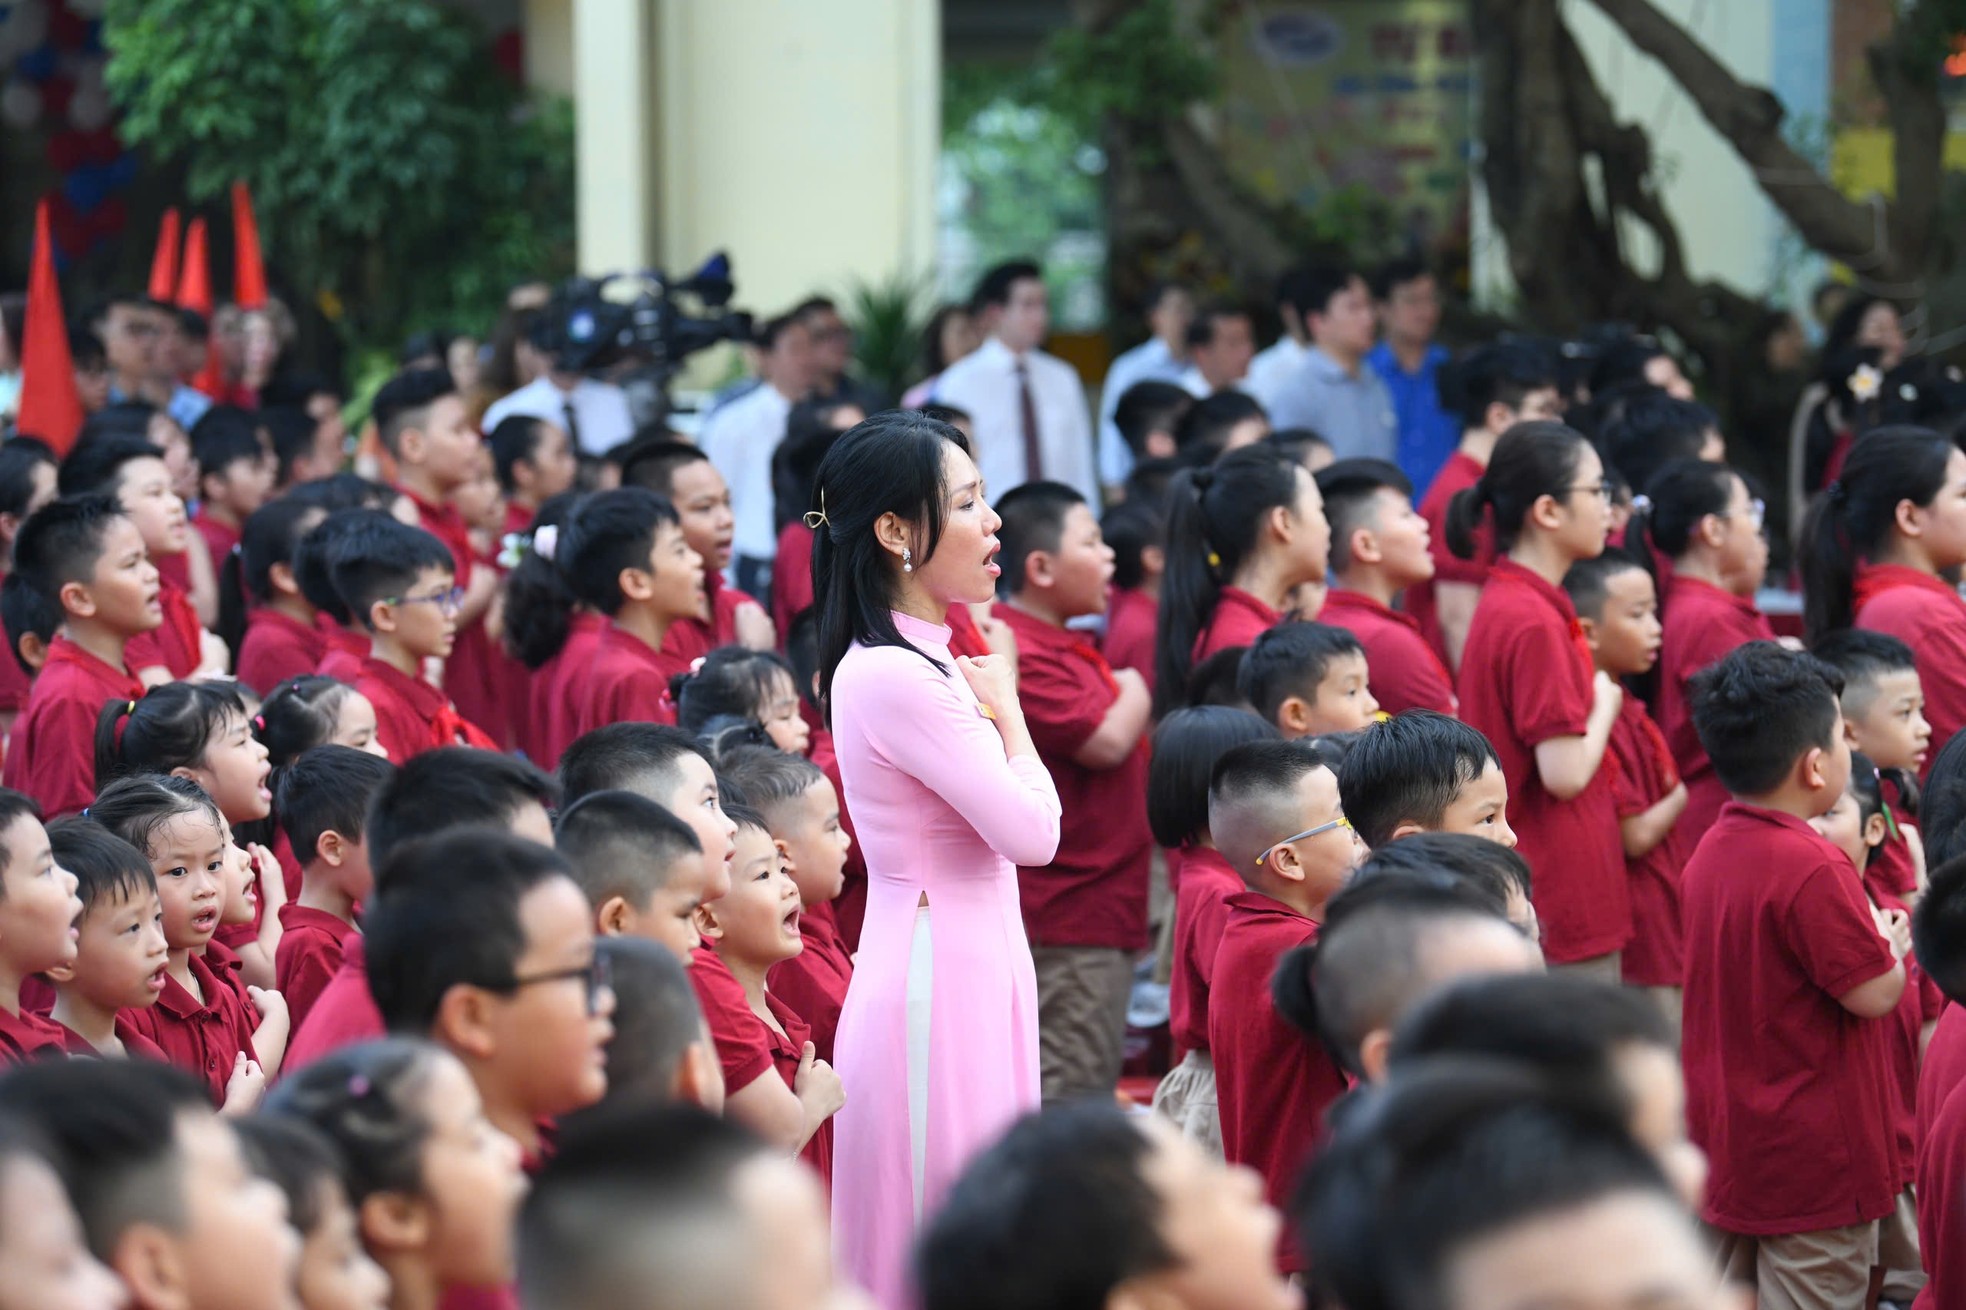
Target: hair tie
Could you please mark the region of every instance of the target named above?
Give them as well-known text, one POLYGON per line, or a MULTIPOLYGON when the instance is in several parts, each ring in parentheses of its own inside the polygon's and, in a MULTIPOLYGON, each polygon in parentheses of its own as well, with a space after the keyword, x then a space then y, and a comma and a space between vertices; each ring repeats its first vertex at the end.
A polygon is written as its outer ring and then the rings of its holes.
POLYGON ((137 700, 131 700, 127 702, 125 714, 134 714, 137 707, 137 700))
POLYGON ((816 533, 823 527, 830 527, 830 522, 825 511, 823 488, 817 492, 819 504, 818 509, 806 513, 803 517, 803 522, 808 529, 816 533))
POLYGON ((1631 504, 1631 508, 1634 513, 1649 513, 1653 508, 1653 502, 1649 496, 1641 493, 1633 496, 1631 504))
POLYGON ((557 548, 558 525, 548 524, 535 528, 531 540, 531 550, 549 561, 554 561, 557 548))
POLYGON ((255 715, 252 720, 252 724, 256 731, 264 732, 266 728, 266 724, 264 714, 260 713, 255 715))

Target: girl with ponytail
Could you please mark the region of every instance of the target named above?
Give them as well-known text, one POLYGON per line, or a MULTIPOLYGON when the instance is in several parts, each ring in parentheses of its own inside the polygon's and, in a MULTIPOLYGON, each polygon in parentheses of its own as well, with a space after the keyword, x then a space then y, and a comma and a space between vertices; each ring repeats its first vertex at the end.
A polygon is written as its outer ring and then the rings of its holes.
POLYGON ((1533 900, 1542 923, 1544 951, 1552 964, 1582 964, 1617 980, 1620 951, 1631 933, 1632 921, 1611 773, 1600 767, 1623 702, 1617 681, 1595 669, 1573 605, 1560 584, 1573 563, 1602 554, 1610 522, 1610 488, 1600 456, 1581 434, 1556 421, 1519 422, 1502 435, 1481 478, 1451 501, 1447 523, 1447 545, 1461 559, 1473 558, 1483 517, 1491 521, 1498 555, 1474 613, 1458 674, 1462 718, 1490 738, 1509 786, 1509 821, 1536 876, 1533 900))
POLYGON ((1802 567, 1808 636, 1812 645, 1825 634, 1853 626, 1894 636, 1913 649, 1934 740, 1947 741, 1966 724, 1966 604, 1949 578, 1966 562, 1966 454, 1928 428, 1898 427, 1875 430, 1856 441, 1840 473, 1811 508, 1804 525, 1802 567))
POLYGON ((1642 560, 1656 569, 1655 555, 1671 561, 1670 576, 1660 580, 1663 639, 1658 667, 1655 715, 1688 793, 1688 804, 1677 825, 1690 850, 1713 821, 1729 796, 1715 775, 1691 718, 1689 685, 1693 676, 1747 641, 1775 639, 1775 632, 1752 600, 1764 579, 1768 558, 1763 502, 1754 498, 1742 477, 1726 465, 1682 458, 1664 465, 1649 482, 1627 531, 1627 543, 1643 543, 1642 560))
POLYGON ((1291 591, 1302 584, 1325 581, 1330 534, 1314 476, 1270 446, 1257 445, 1228 452, 1212 466, 1178 473, 1168 488, 1166 561, 1159 604, 1154 711, 1156 718, 1187 704, 1191 675, 1196 667, 1221 651, 1247 646, 1282 619, 1291 591))
POLYGON ((604 616, 579 602, 557 562, 560 532, 585 498, 582 492, 570 491, 549 498, 540 507, 530 527, 512 547, 518 554, 505 577, 504 640, 505 650, 531 673, 522 680, 522 704, 515 707, 513 728, 516 748, 541 768, 552 769, 570 738, 556 728, 571 693, 569 679, 588 665, 606 624, 604 616))

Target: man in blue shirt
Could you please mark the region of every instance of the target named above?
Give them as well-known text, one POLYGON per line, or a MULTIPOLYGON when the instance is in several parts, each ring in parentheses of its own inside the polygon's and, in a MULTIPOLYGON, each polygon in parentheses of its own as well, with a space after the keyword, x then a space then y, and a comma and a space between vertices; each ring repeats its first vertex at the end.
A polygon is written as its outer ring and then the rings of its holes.
POLYGON ((1432 342, 1441 317, 1438 285, 1425 264, 1413 258, 1389 262, 1375 274, 1370 285, 1385 338, 1367 355, 1367 365, 1382 379, 1392 398, 1398 426, 1396 461, 1421 496, 1460 440, 1460 426, 1444 409, 1437 390, 1438 367, 1449 359, 1449 353, 1432 342))

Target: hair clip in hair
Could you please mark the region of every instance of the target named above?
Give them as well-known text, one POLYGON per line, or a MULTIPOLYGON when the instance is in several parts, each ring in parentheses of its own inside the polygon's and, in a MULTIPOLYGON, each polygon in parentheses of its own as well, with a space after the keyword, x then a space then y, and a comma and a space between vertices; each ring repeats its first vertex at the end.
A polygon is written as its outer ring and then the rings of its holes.
POLYGON ((125 714, 134 714, 137 707, 137 700, 131 700, 127 702, 125 714))
POLYGON ((500 538, 500 550, 495 561, 499 568, 509 571, 517 566, 528 552, 530 544, 526 535, 522 533, 509 533, 500 538))
POLYGON ((707 660, 707 656, 700 656, 693 659, 689 667, 689 672, 692 676, 701 672, 707 660))
POLYGON ((1859 365, 1846 381, 1846 386, 1853 398, 1860 402, 1868 402, 1877 398, 1881 391, 1883 380, 1883 374, 1876 366, 1867 362, 1859 365))
POLYGON ((348 1081, 347 1089, 350 1096, 359 1099, 367 1096, 372 1089, 372 1084, 367 1076, 359 1072, 351 1075, 348 1081))
POLYGON ((816 532, 823 527, 830 527, 830 522, 825 511, 824 502, 823 489, 818 492, 819 508, 808 512, 803 516, 804 525, 810 530, 816 532))
POLYGON ((1631 506, 1634 513, 1649 513, 1653 508, 1653 502, 1649 496, 1641 493, 1633 496, 1631 506))
POLYGON ((549 561, 554 561, 557 547, 558 525, 548 524, 536 528, 532 534, 530 549, 549 561))
POLYGON ((1220 567, 1222 562, 1218 553, 1211 549, 1206 553, 1206 562, 1211 569, 1220 567))
POLYGON ((266 727, 265 719, 263 713, 254 715, 251 722, 256 731, 264 732, 266 727))

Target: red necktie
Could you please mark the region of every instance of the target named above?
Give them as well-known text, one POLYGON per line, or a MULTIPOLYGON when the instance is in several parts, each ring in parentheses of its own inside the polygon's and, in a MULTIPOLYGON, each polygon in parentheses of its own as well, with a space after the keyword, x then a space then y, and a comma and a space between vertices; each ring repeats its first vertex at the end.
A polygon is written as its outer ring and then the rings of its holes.
POLYGON ((1043 480, 1043 464, 1035 402, 1031 390, 1028 370, 1024 361, 1020 358, 1016 366, 1020 389, 1020 409, 1027 482, 1043 480))

